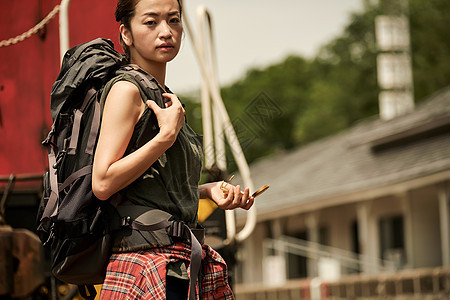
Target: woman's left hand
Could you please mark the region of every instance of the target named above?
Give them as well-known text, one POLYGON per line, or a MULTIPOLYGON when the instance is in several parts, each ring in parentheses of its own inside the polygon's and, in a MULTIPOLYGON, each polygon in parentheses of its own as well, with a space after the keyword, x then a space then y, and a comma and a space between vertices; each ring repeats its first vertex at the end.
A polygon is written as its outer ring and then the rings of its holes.
POLYGON ((240 185, 235 186, 228 184, 225 191, 221 189, 221 184, 224 182, 214 182, 216 183, 211 183, 210 188, 209 198, 215 202, 220 209, 229 210, 233 209, 240 208, 247 210, 251 208, 254 203, 254 197, 251 198, 249 188, 246 188, 242 193, 240 185))

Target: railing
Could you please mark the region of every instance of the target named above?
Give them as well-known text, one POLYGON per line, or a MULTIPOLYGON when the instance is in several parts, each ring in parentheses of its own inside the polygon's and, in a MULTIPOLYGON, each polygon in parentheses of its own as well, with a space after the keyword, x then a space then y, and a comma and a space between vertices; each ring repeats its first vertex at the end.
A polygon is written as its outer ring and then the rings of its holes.
POLYGON ((239 285, 234 289, 235 295, 237 300, 378 300, 382 299, 399 300, 446 300, 450 299, 450 268, 434 268, 432 269, 425 269, 405 270, 391 274, 382 274, 367 276, 360 275, 346 276, 335 282, 329 282, 312 279, 294 280, 287 281, 283 286, 275 287, 269 287, 265 285, 253 286, 239 285))
POLYGON ((14 187, 15 182, 20 181, 41 181, 43 177, 43 174, 23 174, 19 175, 11 174, 8 176, 0 176, 0 184, 6 182, 7 184, 3 190, 0 190, 0 194, 2 195, 0 199, 0 225, 6 225, 5 212, 5 206, 9 196, 12 194, 14 187))
MULTIPOLYGON (((436 300, 450 299, 450 269, 441 267, 429 269, 396 270, 394 262, 357 254, 349 251, 294 238, 284 236, 279 239, 267 239, 264 243, 264 255, 270 255, 275 254, 286 258, 286 267, 289 263, 287 254, 303 256, 316 263, 322 258, 334 259, 340 263, 341 267, 357 270, 372 268, 379 270, 377 274, 345 274, 341 277, 333 280, 329 280, 314 276, 302 279, 290 279, 276 286, 264 283, 249 285, 239 284, 234 289, 237 300, 336 300, 376 300, 380 299, 405 300, 431 299, 436 300)), ((276 274, 276 270, 272 270, 272 274, 276 274)))
POLYGON ((279 239, 266 239, 263 244, 264 250, 264 257, 269 256, 271 252, 276 251, 279 255, 283 255, 286 261, 286 266, 289 266, 289 254, 305 257, 317 265, 320 260, 326 258, 338 262, 339 265, 343 274, 348 274, 362 271, 363 270, 370 270, 372 274, 383 272, 393 272, 398 269, 398 265, 393 261, 380 259, 376 257, 370 257, 363 254, 359 254, 349 251, 313 242, 286 236, 283 236, 279 239))

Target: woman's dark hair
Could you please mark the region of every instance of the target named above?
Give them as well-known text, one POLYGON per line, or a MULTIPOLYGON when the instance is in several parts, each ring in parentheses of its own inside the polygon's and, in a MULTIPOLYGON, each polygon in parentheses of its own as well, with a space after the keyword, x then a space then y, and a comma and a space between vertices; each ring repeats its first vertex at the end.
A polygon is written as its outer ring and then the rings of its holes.
MULTIPOLYGON (((130 24, 131 20, 135 13, 135 8, 137 4, 140 0, 119 0, 116 7, 115 16, 116 21, 122 24, 129 30, 131 30, 130 24)), ((121 33, 120 36, 120 43, 123 49, 128 60, 130 59, 130 51, 128 46, 124 42, 121 33)), ((180 18, 182 13, 182 6, 179 0, 177 0, 180 10, 180 18)))

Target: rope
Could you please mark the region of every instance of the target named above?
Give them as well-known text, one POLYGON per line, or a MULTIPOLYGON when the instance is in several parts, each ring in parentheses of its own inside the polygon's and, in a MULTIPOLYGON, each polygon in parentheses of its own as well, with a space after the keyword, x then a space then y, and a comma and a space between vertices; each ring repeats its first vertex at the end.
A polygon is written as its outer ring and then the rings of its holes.
MULTIPOLYGON (((221 95, 219 85, 217 79, 215 65, 215 49, 213 41, 212 18, 208 11, 202 7, 197 10, 200 27, 200 38, 196 39, 191 28, 186 12, 184 15, 183 24, 191 40, 194 51, 198 59, 204 81, 202 87, 206 89, 210 97, 211 102, 216 106, 213 112, 222 124, 222 131, 225 135, 232 150, 233 155, 241 176, 246 186, 253 190, 253 182, 251 176, 249 167, 235 131, 232 125, 221 95), (208 64, 207 52, 208 48, 210 52, 209 58, 210 62, 208 64), (208 29, 209 35, 205 34, 205 28, 208 29), (209 43, 208 47, 206 45, 207 39, 209 43)), ((247 220, 240 232, 236 233, 234 210, 226 210, 226 219, 227 239, 223 244, 229 244, 234 240, 239 242, 244 240, 253 232, 256 222, 256 208, 254 205, 247 213, 247 220)), ((185 1, 179 0, 182 4, 185 1)), ((201 104, 204 105, 206 101, 201 104)))
POLYGON ((30 37, 34 34, 35 34, 41 29, 58 13, 60 9, 60 5, 56 5, 53 9, 45 18, 32 28, 22 34, 10 39, 4 40, 0 42, 0 47, 4 47, 16 44, 30 37))

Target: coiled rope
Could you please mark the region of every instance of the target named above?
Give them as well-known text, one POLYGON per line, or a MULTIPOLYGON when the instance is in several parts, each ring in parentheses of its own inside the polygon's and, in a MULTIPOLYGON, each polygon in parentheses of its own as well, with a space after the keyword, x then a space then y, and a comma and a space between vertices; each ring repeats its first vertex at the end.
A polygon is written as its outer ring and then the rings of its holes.
POLYGON ((30 37, 34 34, 35 34, 41 29, 58 13, 60 9, 60 5, 58 3, 53 9, 45 18, 32 28, 29 30, 13 38, 8 39, 6 40, 0 41, 0 47, 4 47, 16 44, 30 37))

